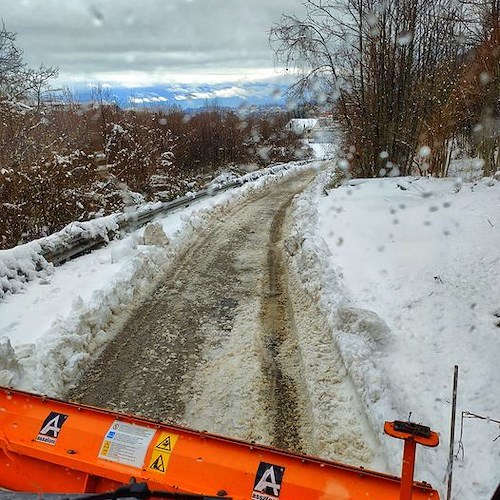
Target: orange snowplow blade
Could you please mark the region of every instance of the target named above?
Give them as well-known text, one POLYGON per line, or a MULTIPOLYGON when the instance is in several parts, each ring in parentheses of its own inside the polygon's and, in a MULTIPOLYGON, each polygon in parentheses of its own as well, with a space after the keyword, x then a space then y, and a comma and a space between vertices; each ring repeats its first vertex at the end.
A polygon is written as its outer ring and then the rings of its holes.
MULTIPOLYGON (((301 455, 227 438, 77 404, 64 402, 16 390, 0 388, 0 486, 14 491, 56 493, 89 493, 113 490, 135 478, 139 482, 147 482, 150 489, 210 495, 240 499, 268 500, 309 499, 399 499, 400 480, 396 477, 317 458, 301 455)), ((425 483, 413 483, 413 499, 439 499, 438 493, 425 483)))

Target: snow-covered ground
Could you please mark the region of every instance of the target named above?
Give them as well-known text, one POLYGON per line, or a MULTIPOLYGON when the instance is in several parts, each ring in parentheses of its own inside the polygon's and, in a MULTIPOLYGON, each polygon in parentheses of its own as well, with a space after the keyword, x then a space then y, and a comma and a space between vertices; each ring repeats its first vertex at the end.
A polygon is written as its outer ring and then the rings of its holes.
MULTIPOLYGON (((301 250, 293 256, 292 267, 301 278, 307 292, 319 300, 348 370, 364 402, 372 427, 377 430, 392 473, 399 473, 402 442, 381 435, 384 420, 407 419, 411 411, 411 420, 428 425, 441 434, 441 445, 436 449, 418 449, 416 479, 427 481, 444 492, 449 440, 453 366, 459 365, 457 440, 460 435, 460 417, 463 410, 500 421, 500 302, 500 182, 487 178, 474 184, 465 184, 455 179, 394 178, 351 181, 336 189, 327 191, 322 187, 329 183, 329 174, 325 173, 295 203, 295 226, 290 237, 301 243, 301 250)), ((462 439, 463 453, 459 453, 454 470, 454 498, 469 500, 490 498, 499 479, 500 451, 499 426, 490 420, 465 419, 462 439)))
POLYGON ((335 155, 336 149, 335 145, 331 143, 326 143, 306 142, 306 145, 312 150, 315 157, 319 159, 327 159, 331 158, 335 155))
MULTIPOLYGON (((294 248, 289 262, 308 293, 318 300, 365 408, 372 428, 377 431, 390 472, 399 474, 402 443, 382 435, 383 420, 406 419, 411 411, 411 419, 430 426, 442 435, 439 449, 418 449, 416 479, 427 481, 443 491, 447 463, 452 373, 455 363, 460 367, 458 417, 463 410, 500 421, 500 368, 497 360, 500 349, 500 182, 490 179, 467 185, 452 179, 402 178, 351 181, 337 189, 324 189, 330 181, 327 171, 293 204, 294 226, 287 242, 294 248)), ((20 284, 19 293, 9 294, 0 302, 0 383, 58 396, 72 383, 89 357, 94 356, 119 328, 114 318, 147 293, 162 268, 200 232, 209 217, 216 216, 252 191, 276 180, 283 172, 202 201, 157 220, 169 242, 152 225, 145 236, 143 228, 105 247, 55 268, 36 269, 36 252, 32 247, 19 255, 27 262, 35 262, 30 282, 20 284)), ((465 419, 463 433, 463 451, 456 461, 454 475, 454 499, 489 499, 498 479, 500 464, 500 428, 491 420, 465 419)), ((457 423, 457 441, 460 427, 460 417, 457 423)))

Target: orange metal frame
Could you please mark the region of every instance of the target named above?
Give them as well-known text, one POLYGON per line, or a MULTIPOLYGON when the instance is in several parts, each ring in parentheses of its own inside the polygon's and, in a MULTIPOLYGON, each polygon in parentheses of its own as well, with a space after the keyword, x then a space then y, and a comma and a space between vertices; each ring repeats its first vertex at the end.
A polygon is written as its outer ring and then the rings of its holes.
MULTIPOLYGON (((148 483, 150 489, 223 496, 239 499, 270 500, 309 499, 399 499, 401 480, 396 477, 334 462, 231 439, 82 405, 70 403, 11 389, 0 388, 0 486, 15 491, 66 493, 102 492, 114 489, 129 482, 131 478, 148 483), (119 440, 113 428, 125 429, 119 440)), ((411 490, 414 499, 439 499, 438 493, 425 483, 412 483, 411 490)))
POLYGON ((413 479, 416 456, 416 445, 419 444, 428 447, 436 447, 439 443, 439 435, 428 428, 425 428, 427 432, 425 436, 417 434, 410 427, 415 424, 408 423, 409 429, 413 432, 397 430, 397 424, 404 424, 404 422, 385 422, 384 429, 385 433, 395 438, 404 440, 403 458, 401 478, 401 485, 400 500, 412 500, 413 479))

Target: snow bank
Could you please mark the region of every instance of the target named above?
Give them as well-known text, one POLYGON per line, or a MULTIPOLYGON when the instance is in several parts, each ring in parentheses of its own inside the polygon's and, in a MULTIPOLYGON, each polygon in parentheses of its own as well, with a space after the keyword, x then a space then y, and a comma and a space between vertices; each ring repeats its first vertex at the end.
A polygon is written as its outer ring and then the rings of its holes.
POLYGON ((54 267, 43 258, 41 246, 37 241, 8 250, 0 250, 0 300, 7 294, 17 293, 25 287, 25 284, 37 278, 43 278, 51 274, 54 267))
MULTIPOLYGON (((61 396, 81 374, 89 359, 97 355, 106 343, 114 336, 132 308, 145 298, 162 274, 162 270, 207 224, 212 217, 218 217, 244 198, 270 184, 311 165, 290 164, 285 168, 268 170, 255 181, 238 188, 193 203, 188 207, 158 218, 156 222, 111 242, 105 247, 55 268, 45 263, 45 272, 40 274, 34 263, 40 254, 40 247, 38 242, 6 251, 8 259, 2 259, 13 268, 31 269, 30 281, 22 281, 23 293, 7 294, 0 306, 0 383, 53 396, 61 396)), ((104 230, 115 227, 111 217, 104 230)))
POLYGON ((0 250, 0 300, 9 294, 21 292, 25 287, 27 283, 37 278, 45 279, 53 273, 53 265, 46 260, 45 255, 54 251, 70 247, 76 239, 89 240, 99 237, 108 243, 110 235, 118 231, 118 213, 87 222, 74 222, 69 224, 60 231, 44 238, 6 250, 0 250))
POLYGON ((448 171, 448 176, 461 178, 463 181, 468 182, 480 181, 483 177, 484 160, 478 157, 476 158, 459 158, 451 160, 448 171))
MULTIPOLYGON (((325 191, 324 186, 330 183, 330 174, 325 173, 294 203, 295 225, 292 236, 296 247, 291 267, 302 279, 305 290, 318 301, 350 375, 360 394, 373 429, 378 432, 389 466, 389 472, 399 474, 402 443, 382 435, 383 420, 406 419, 410 413, 412 420, 431 426, 441 434, 441 446, 435 450, 419 448, 416 477, 443 490, 447 463, 452 374, 454 364, 460 365, 458 415, 466 411, 500 420, 500 398, 498 356, 500 350, 499 319, 500 273, 500 184, 493 179, 485 179, 473 184, 464 184, 456 179, 395 178, 352 181, 335 190, 325 191)), ((491 498, 500 467, 500 446, 496 440, 499 428, 487 420, 469 419, 464 423, 463 444, 466 453, 455 462, 454 495, 464 499, 491 498)))
POLYGON ((70 223, 60 231, 37 241, 47 250, 51 250, 69 245, 75 237, 80 237, 86 239, 92 239, 100 236, 104 241, 109 241, 109 235, 119 230, 118 220, 119 214, 113 214, 108 216, 98 218, 94 220, 82 222, 78 221, 70 223))

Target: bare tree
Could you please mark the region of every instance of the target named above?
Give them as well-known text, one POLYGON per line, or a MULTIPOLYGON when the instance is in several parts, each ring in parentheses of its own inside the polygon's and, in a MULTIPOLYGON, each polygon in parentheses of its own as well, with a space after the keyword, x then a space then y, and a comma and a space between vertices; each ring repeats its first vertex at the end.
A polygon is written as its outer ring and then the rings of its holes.
POLYGON ((58 69, 53 67, 48 67, 42 64, 35 70, 29 70, 26 75, 26 93, 34 103, 37 110, 41 109, 45 101, 53 95, 56 91, 50 86, 49 82, 58 76, 58 69))
POLYGON ((467 49, 461 58, 459 68, 447 81, 439 101, 430 111, 420 141, 431 146, 432 156, 429 163, 432 171, 442 175, 446 174, 449 156, 453 145, 459 143, 462 148, 466 149, 467 154, 480 157, 484 161, 483 175, 490 175, 500 168, 499 148, 500 144, 500 0, 495 0, 473 1, 460 2, 460 20, 467 49))
POLYGON ((23 75, 25 70, 25 65, 22 59, 22 51, 16 46, 15 41, 16 37, 15 33, 9 32, 3 23, 0 29, 0 96, 2 99, 9 98, 18 91, 18 87, 21 81, 21 75, 23 75))
POLYGON ((31 69, 27 67, 22 58, 23 54, 22 50, 16 46, 16 34, 7 30, 3 23, 0 32, 0 98, 5 101, 15 101, 22 98, 35 104, 36 108, 40 109, 44 98, 52 91, 48 83, 58 75, 58 69, 53 67, 48 67, 42 64, 36 69, 31 69))
POLYGON ((454 61, 462 48, 457 43, 459 26, 453 0, 388 0, 384 2, 373 0, 305 0, 306 17, 286 16, 271 30, 270 40, 278 59, 299 71, 299 79, 289 92, 296 97, 314 93, 323 102, 336 102, 335 109, 344 132, 344 143, 354 174, 370 176, 410 173, 421 131, 425 124, 426 115, 439 98, 438 80, 452 71, 449 61, 454 61))

